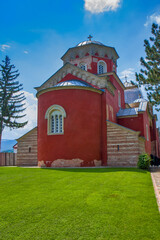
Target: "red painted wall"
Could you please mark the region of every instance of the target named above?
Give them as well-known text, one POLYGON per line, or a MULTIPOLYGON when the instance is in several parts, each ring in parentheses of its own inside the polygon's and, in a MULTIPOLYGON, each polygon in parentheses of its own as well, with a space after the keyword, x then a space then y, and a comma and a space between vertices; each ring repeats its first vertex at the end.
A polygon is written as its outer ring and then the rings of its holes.
POLYGON ((91 70, 89 69, 88 71, 94 74, 98 74, 98 70, 97 65, 98 67, 98 61, 102 60, 103 61, 107 64, 107 72, 109 72, 113 71, 113 61, 110 59, 100 57, 94 56, 92 56, 91 70), (95 59, 97 59, 96 63, 95 61, 94 58, 95 59))
POLYGON ((139 115, 134 117, 118 118, 118 124, 122 125, 123 126, 131 129, 135 131, 140 131, 140 136, 141 136, 145 137, 146 141, 145 142, 145 149, 147 153, 151 154, 151 139, 150 132, 149 117, 146 111, 145 113, 137 114, 139 115), (148 131, 149 141, 147 141, 147 136, 146 127, 146 123, 148 126, 148 131))
POLYGON ((87 71, 97 75, 98 73, 97 67, 98 63, 98 61, 102 60, 103 61, 107 64, 107 72, 109 72, 113 71, 113 60, 111 59, 101 57, 97 56, 87 56, 86 58, 86 56, 82 58, 78 58, 70 60, 70 63, 76 66, 80 66, 78 65, 83 62, 84 63, 87 65, 87 71))
POLYGON ((102 152, 101 151, 101 132, 102 128, 101 115, 101 95, 97 93, 85 90, 71 89, 63 90, 57 90, 45 93, 39 96, 38 101, 38 161, 47 161, 51 162, 57 159, 71 159, 78 158, 84 160, 84 166, 94 166, 93 160, 100 160, 102 152), (65 109, 67 117, 64 120, 64 135, 47 135, 47 119, 45 119, 45 114, 48 108, 54 104, 56 104, 61 106, 65 109))
POLYGON ((140 136, 144 136, 144 132, 143 119, 143 114, 139 114, 138 116, 132 117, 118 118, 118 124, 122 125, 123 126, 131 129, 135 131, 140 131, 140 133, 141 131, 140 136))
POLYGON ((116 87, 115 92, 115 93, 113 96, 106 88, 106 104, 108 105, 109 111, 109 116, 108 120, 116 123, 117 122, 117 118, 116 115, 120 108, 118 105, 118 91, 120 91, 121 97, 121 108, 125 108, 124 94, 124 90, 122 88, 119 84, 114 77, 111 76, 110 79, 112 79, 112 82, 115 87, 116 87), (113 117, 112 119, 112 114, 110 110, 110 105, 113 109, 113 117))

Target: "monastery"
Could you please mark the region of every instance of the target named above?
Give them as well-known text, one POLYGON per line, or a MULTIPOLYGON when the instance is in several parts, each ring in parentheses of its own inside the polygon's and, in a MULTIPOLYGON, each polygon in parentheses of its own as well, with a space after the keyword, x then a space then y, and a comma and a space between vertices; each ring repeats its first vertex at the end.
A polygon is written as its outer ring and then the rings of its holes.
POLYGON ((99 42, 91 40, 91 36, 89 36, 89 40, 81 42, 76 46, 68 49, 66 53, 62 56, 63 66, 45 82, 41 86, 36 87, 38 102, 38 122, 37 127, 18 139, 17 165, 38 165, 40 167, 83 167, 106 166, 136 166, 140 154, 146 152, 155 156, 159 157, 159 140, 158 131, 156 127, 156 115, 154 115, 152 107, 148 101, 143 98, 142 93, 137 86, 131 83, 126 80, 123 84, 117 74, 117 61, 119 57, 114 47, 107 46, 99 42))

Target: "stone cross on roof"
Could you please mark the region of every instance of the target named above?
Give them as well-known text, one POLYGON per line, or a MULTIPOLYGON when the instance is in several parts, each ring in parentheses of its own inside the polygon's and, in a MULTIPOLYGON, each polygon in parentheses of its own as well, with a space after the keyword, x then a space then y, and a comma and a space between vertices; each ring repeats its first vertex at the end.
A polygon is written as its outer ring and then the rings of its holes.
POLYGON ((94 37, 90 35, 89 34, 88 38, 90 42, 92 37, 93 38, 94 37))

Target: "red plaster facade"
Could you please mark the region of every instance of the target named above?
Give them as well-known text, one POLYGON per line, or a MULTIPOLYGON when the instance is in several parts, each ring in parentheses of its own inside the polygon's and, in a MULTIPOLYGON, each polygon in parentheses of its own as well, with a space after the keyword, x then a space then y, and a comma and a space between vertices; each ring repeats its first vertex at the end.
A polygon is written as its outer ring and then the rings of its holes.
MULTIPOLYGON (((38 162, 40 167, 64 167, 107 166, 108 152, 108 142, 110 143, 109 150, 114 142, 114 146, 117 152, 114 160, 114 165, 116 165, 116 156, 118 161, 120 139, 123 134, 123 129, 125 129, 125 136, 129 130, 130 139, 136 135, 133 139, 137 142, 136 154, 134 158, 134 164, 140 151, 144 151, 150 154, 154 151, 154 155, 159 156, 159 144, 155 118, 148 105, 147 101, 141 102, 141 100, 133 99, 130 103, 125 100, 126 91, 137 88, 130 83, 123 84, 116 73, 117 67, 117 60, 119 57, 115 49, 104 45, 100 43, 89 40, 69 49, 62 57, 64 66, 42 85, 37 88, 38 108, 38 162), (112 141, 112 129, 118 132, 119 135, 116 146, 116 140, 112 141), (117 124, 110 128, 109 137, 107 139, 107 121, 117 124), (139 141, 141 142, 141 150, 138 149, 139 141), (117 130, 117 126, 120 126, 120 130, 117 130), (134 104, 138 108, 132 107, 134 104)), ((123 148, 126 145, 123 139, 123 148)), ((131 144, 127 139, 126 144, 131 144)), ((112 160, 110 160, 111 165, 113 166, 112 160)), ((121 164, 117 162, 118 167, 121 164)), ((128 160, 125 165, 129 164, 128 160)))

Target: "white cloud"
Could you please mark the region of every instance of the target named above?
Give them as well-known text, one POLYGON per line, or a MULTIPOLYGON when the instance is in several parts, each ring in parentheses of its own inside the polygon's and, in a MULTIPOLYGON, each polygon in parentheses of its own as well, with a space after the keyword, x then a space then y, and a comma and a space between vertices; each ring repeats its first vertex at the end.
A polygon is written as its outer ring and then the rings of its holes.
POLYGON ((10 130, 9 128, 5 128, 2 134, 2 138, 5 139, 16 139, 20 137, 32 129, 36 126, 37 126, 37 100, 34 96, 33 93, 30 93, 26 91, 23 91, 26 98, 25 103, 26 110, 25 111, 26 116, 20 119, 19 121, 28 121, 28 124, 22 128, 10 130))
POLYGON ((133 68, 129 68, 124 70, 120 73, 120 79, 122 79, 124 81, 127 76, 127 81, 135 81, 135 70, 133 68))
POLYGON ((160 13, 159 15, 155 13, 151 15, 152 16, 147 17, 147 20, 145 24, 144 25, 146 28, 149 24, 156 23, 160 25, 160 13))
POLYGON ((84 0, 85 2, 85 8, 86 10, 91 12, 92 13, 100 13, 109 11, 113 11, 117 10, 117 9, 120 5, 121 0, 84 0))
POLYGON ((7 49, 11 48, 10 47, 10 45, 5 44, 1 44, 3 45, 0 45, 1 49, 0 50, 3 52, 7 49))
POLYGON ((24 53, 26 54, 30 53, 29 52, 25 50, 24 53))

